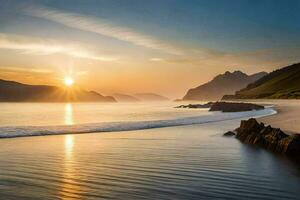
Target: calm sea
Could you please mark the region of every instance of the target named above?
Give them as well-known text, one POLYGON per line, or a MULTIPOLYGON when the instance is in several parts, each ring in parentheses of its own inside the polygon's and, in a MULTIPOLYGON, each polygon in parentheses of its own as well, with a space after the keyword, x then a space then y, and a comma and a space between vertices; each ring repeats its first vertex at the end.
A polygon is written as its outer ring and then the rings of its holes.
POLYGON ((299 167, 284 157, 275 155, 262 149, 252 147, 241 143, 234 138, 228 138, 221 136, 225 131, 230 130, 238 126, 241 118, 247 118, 253 116, 273 114, 272 108, 263 111, 228 114, 216 112, 209 112, 205 109, 199 110, 173 108, 177 103, 129 104, 99 104, 95 103, 63 104, 32 104, 2 103, 0 107, 0 137, 38 135, 51 135, 51 136, 35 137, 0 138, 0 199, 122 199, 238 199, 300 199, 299 193, 300 183, 300 171, 299 167), (84 134, 71 134, 79 128, 84 134), (52 135, 51 134, 69 133, 64 135, 52 135))

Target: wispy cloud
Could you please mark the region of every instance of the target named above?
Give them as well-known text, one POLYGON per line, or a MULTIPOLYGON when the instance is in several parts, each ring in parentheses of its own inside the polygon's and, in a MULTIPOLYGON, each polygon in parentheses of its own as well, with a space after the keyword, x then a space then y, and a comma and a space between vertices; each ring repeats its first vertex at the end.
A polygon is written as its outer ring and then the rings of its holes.
POLYGON ((161 58, 153 57, 155 58, 151 58, 148 60, 155 62, 159 62, 164 60, 165 59, 161 58))
POLYGON ((79 58, 89 59, 101 61, 112 61, 117 59, 109 56, 99 56, 94 53, 84 49, 82 47, 59 42, 54 40, 48 40, 37 38, 27 37, 15 35, 0 33, 0 49, 10 49, 20 51, 25 54, 44 55, 56 54, 57 53, 67 55, 72 57, 79 58))
POLYGON ((177 55, 183 55, 183 50, 175 46, 159 40, 155 38, 145 34, 140 33, 127 27, 116 25, 106 20, 78 14, 69 12, 62 11, 55 9, 46 7, 38 6, 29 6, 24 9, 25 14, 36 17, 45 19, 59 23, 64 25, 70 27, 82 30, 99 34, 134 44, 140 46, 161 51, 167 53, 177 55))
POLYGON ((48 74, 52 73, 52 71, 47 69, 42 68, 28 67, 11 67, 13 66, 5 67, 1 66, 0 69, 0 71, 15 72, 19 72, 23 73, 23 72, 40 73, 48 74))

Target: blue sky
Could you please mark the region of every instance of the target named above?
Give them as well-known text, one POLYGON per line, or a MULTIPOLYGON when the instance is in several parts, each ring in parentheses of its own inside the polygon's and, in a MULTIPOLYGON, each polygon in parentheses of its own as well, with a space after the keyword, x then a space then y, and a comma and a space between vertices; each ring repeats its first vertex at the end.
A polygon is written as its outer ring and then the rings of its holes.
MULTIPOLYGON (((128 27, 147 33, 151 32, 151 35, 165 39, 177 40, 192 45, 200 45, 207 48, 218 49, 225 51, 243 51, 292 45, 299 45, 300 35, 300 0, 294 0, 285 1, 275 0, 212 0, 208 1, 194 0, 154 0, 150 1, 132 0, 90 0, 86 1, 82 0, 60 1, 61 0, 43 1, 8 1, 2 0, 1 13, 1 29, 8 31, 25 31, 15 27, 11 27, 8 22, 28 24, 32 19, 23 15, 17 8, 21 5, 31 4, 44 5, 66 11, 103 18, 111 21, 117 24, 124 24, 128 27)), ((41 21, 46 26, 51 26, 52 23, 41 21)), ((35 18, 34 25, 39 24, 35 18)))
MULTIPOLYGON (((91 72, 104 74, 113 78, 96 86, 90 86, 83 81, 82 85, 103 91, 140 92, 140 88, 126 90, 126 88, 110 87, 111 82, 120 76, 129 78, 133 76, 136 81, 145 80, 145 88, 154 92, 158 91, 156 87, 151 88, 150 80, 162 73, 167 73, 172 69, 174 76, 170 78, 166 82, 175 80, 182 75, 190 77, 182 80, 179 92, 173 91, 177 94, 183 93, 184 88, 195 86, 208 80, 218 73, 239 68, 248 73, 253 73, 257 71, 269 71, 283 65, 299 61, 300 29, 300 0, 212 0, 208 1, 194 0, 154 0, 150 1, 142 0, 68 0, 28 1, 1 0, 0 11, 0 31, 4 44, 0 45, 0 56, 3 60, 0 67, 5 68, 30 70, 38 68, 46 69, 52 72, 57 71, 57 62, 66 65, 81 73, 87 74, 91 72), (148 73, 149 77, 144 78, 138 77, 138 73, 148 73), (44 61, 51 58, 58 61, 50 64, 44 61), (19 62, 9 58, 14 56, 21 57, 19 62)), ((171 87, 167 87, 160 92, 170 91, 171 87)))

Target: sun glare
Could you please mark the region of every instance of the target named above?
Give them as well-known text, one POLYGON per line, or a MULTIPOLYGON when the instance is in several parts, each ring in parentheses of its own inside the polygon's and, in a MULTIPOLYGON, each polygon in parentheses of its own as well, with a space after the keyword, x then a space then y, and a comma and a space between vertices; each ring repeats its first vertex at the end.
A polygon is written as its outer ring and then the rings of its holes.
POLYGON ((65 77, 64 80, 64 84, 67 86, 71 86, 75 83, 74 82, 73 78, 69 77, 65 77))

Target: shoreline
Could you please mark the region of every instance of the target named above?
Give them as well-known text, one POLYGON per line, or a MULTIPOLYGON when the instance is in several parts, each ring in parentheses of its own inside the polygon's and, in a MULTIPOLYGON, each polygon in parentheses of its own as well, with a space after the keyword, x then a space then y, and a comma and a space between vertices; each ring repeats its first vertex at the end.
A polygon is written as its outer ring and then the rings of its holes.
POLYGON ((197 124, 203 124, 208 123, 225 121, 232 120, 237 120, 239 121, 244 118, 249 118, 253 117, 257 118, 265 116, 274 114, 274 109, 263 109, 263 110, 239 112, 235 112, 223 114, 217 113, 212 115, 210 114, 197 116, 193 116, 180 118, 159 120, 139 121, 131 121, 109 122, 81 124, 67 125, 33 126, 12 126, 0 127, 0 139, 41 136, 56 135, 79 134, 114 132, 129 131, 149 129, 169 127, 178 126, 183 126, 197 124))
MULTIPOLYGON (((300 118, 298 117, 300 113, 300 100, 277 100, 261 99, 259 100, 240 100, 238 101, 253 103, 268 106, 272 105, 274 110, 276 111, 276 114, 272 114, 267 116, 263 115, 258 115, 252 117, 256 118, 260 122, 262 122, 267 125, 270 125, 275 128, 279 128, 283 130, 286 134, 300 133, 300 118)), ((81 134, 103 132, 109 132, 130 131, 134 129, 127 127, 131 124, 126 124, 125 130, 119 130, 118 126, 113 128, 111 125, 103 127, 97 127, 91 126, 95 124, 85 124, 82 127, 79 125, 71 127, 65 126, 61 126, 58 130, 54 130, 55 126, 50 128, 52 130, 44 130, 48 128, 44 126, 41 134, 40 132, 34 128, 38 127, 32 127, 31 126, 32 130, 25 130, 29 127, 18 127, 20 131, 32 131, 35 133, 24 134, 18 135, 18 134, 11 136, 5 135, 4 137, 0 137, 2 139, 23 137, 36 136, 54 135, 69 134, 81 134), (73 130, 71 132, 63 130, 67 128, 73 130), (83 129, 79 131, 77 128, 83 129), (117 130, 109 130, 112 128, 117 130), (55 131, 59 131, 55 133, 55 131)), ((138 124, 134 124, 134 127, 138 127, 139 130, 155 128, 169 127, 171 122, 178 121, 173 119, 174 120, 155 120, 151 123, 147 125, 141 125, 141 120, 138 124), (153 122, 161 122, 165 121, 169 122, 165 124, 160 124, 157 126, 153 126, 153 122)), ((181 126, 195 124, 200 123, 194 121, 189 123, 176 123, 171 125, 172 126, 181 126)), ((243 117, 240 119, 234 117, 228 120, 236 119, 241 120, 243 117)), ((212 122, 209 120, 199 124, 205 123, 212 122)), ((143 122, 148 122, 147 120, 143 122)), ((7 126, 3 128, 8 128, 7 126)), ((220 120, 216 120, 215 122, 220 120)), ((11 130, 7 132, 11 132, 11 130)))
POLYGON ((264 105, 273 105, 275 110, 277 111, 277 114, 268 116, 260 117, 257 118, 258 121, 263 123, 267 125, 270 125, 275 128, 279 128, 285 132, 285 133, 290 134, 300 133, 300 100, 283 100, 263 99, 259 99, 255 100, 237 100, 240 101, 247 102, 256 103, 264 105))

